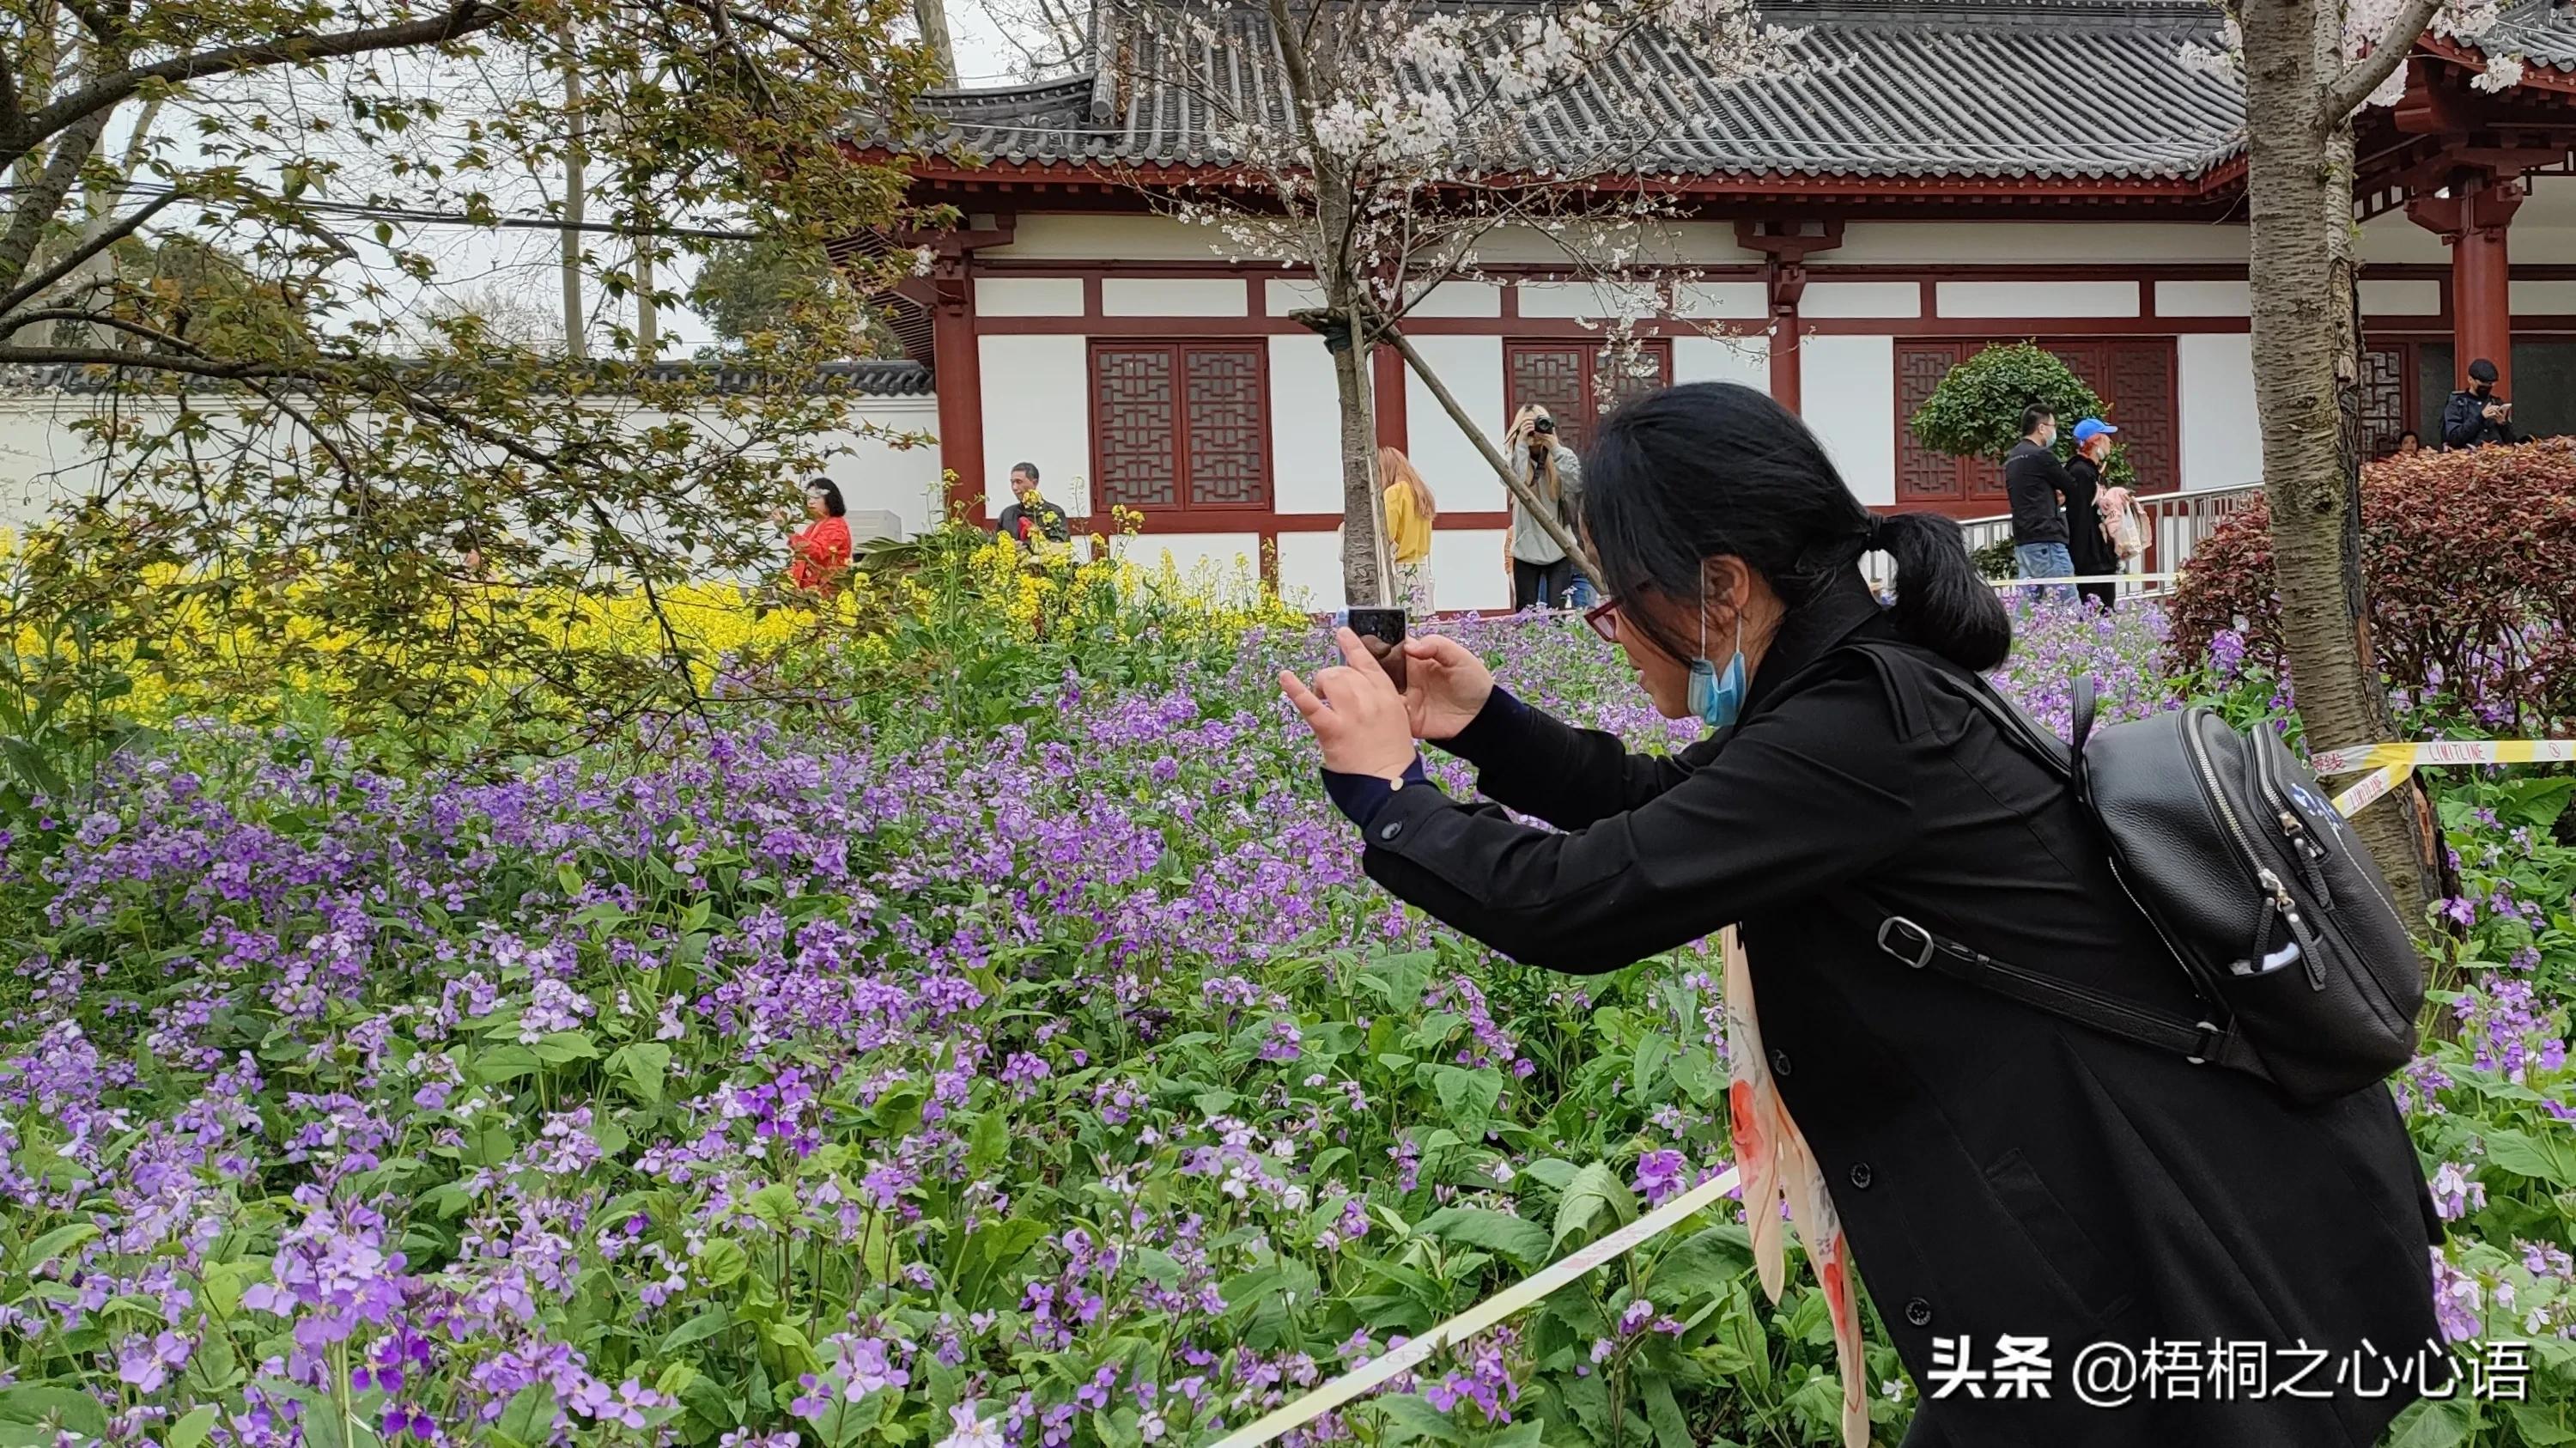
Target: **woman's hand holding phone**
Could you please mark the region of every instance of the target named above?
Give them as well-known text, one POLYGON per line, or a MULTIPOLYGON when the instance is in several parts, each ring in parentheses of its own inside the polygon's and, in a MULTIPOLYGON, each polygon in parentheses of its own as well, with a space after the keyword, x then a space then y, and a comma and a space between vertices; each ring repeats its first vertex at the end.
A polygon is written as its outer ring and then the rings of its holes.
POLYGON ((1282 671, 1278 678, 1283 692, 1318 739, 1326 768, 1341 773, 1400 779, 1411 765, 1416 754, 1406 701, 1358 634, 1345 627, 1335 637, 1345 663, 1318 671, 1311 687, 1292 672, 1282 671))
POLYGON ((1452 639, 1433 635, 1410 638, 1402 645, 1407 663, 1407 685, 1403 696, 1412 735, 1420 740, 1436 741, 1450 739, 1466 728, 1483 708, 1495 688, 1492 674, 1481 658, 1452 639))

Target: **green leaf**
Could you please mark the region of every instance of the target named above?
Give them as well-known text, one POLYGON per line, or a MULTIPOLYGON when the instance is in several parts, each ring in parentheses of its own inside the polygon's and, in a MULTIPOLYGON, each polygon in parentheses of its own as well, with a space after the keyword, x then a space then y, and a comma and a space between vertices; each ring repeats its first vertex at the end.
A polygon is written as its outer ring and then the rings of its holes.
POLYGON ((1651 1032, 1639 1039, 1632 1058, 1632 1087, 1640 1098, 1650 1098, 1656 1078, 1673 1052, 1673 1043, 1662 1034, 1651 1032))
POLYGON ((171 1426, 164 1440, 164 1448, 200 1448, 208 1436, 219 1415, 218 1406, 211 1404, 203 1404, 191 1410, 171 1426))
POLYGON ((2399 1415, 2384 1443, 2387 1448, 2452 1448, 2466 1441, 2475 1425, 2470 1407, 2456 1399, 2421 1400, 2399 1415))
POLYGON ((961 1252, 955 1288, 959 1301, 974 1310, 993 1306, 997 1291, 1007 1282, 1007 1276, 1048 1233, 1044 1224, 1027 1219, 1014 1218, 979 1226, 967 1239, 961 1252))
POLYGON ((1586 1231, 1600 1213, 1608 1209, 1622 1226, 1635 1218, 1635 1199, 1627 1186, 1607 1163, 1595 1162, 1581 1168, 1565 1190, 1559 1205, 1552 1241, 1557 1246, 1586 1231))
POLYGON ((552 1387, 541 1383, 522 1388, 510 1401, 492 1430, 496 1439, 525 1448, 534 1448, 549 1441, 553 1434, 557 1417, 557 1405, 552 1387))
POLYGON ((1003 1163, 1008 1153, 1010 1141, 1008 1118, 998 1106, 985 1112, 978 1118, 970 1135, 966 1166, 968 1181, 981 1179, 1003 1163))
POLYGON ((1653 1429, 1658 1448, 1698 1448, 1668 1379, 1662 1373, 1643 1377, 1640 1387, 1646 1403, 1648 1421, 1653 1429))
POLYGON ((1418 1006, 1438 957, 1435 951, 1414 951, 1376 957, 1362 967, 1358 983, 1385 997, 1399 1012, 1410 1012, 1418 1006))
POLYGON ((108 1422, 105 1407, 89 1393, 65 1387, 42 1384, 29 1384, 0 1389, 0 1419, 37 1425, 57 1420, 64 1428, 92 1439, 106 1436, 108 1422))
POLYGON ((1449 1120, 1460 1125, 1479 1127, 1490 1119, 1500 1097, 1502 1086, 1500 1073, 1490 1068, 1476 1069, 1454 1066, 1439 1066, 1434 1071, 1435 1088, 1443 1110, 1449 1120))
POLYGON ((1463 1441, 1448 1418, 1418 1395, 1384 1396, 1376 1400, 1385 1415, 1385 1431, 1378 1441, 1390 1445, 1421 1441, 1444 1443, 1458 1443, 1463 1441))
MULTIPOLYGON (((716 1305, 703 1310, 664 1336, 656 1350, 656 1356, 669 1356, 679 1348, 712 1337, 732 1324, 732 1317, 726 1306, 716 1305)), ((663 1391, 676 1393, 676 1388, 663 1391)))
POLYGON ((1655 1264, 1646 1292, 1655 1300, 1670 1307, 1722 1294, 1753 1265, 1748 1233, 1741 1225, 1724 1224, 1704 1229, 1670 1248, 1655 1264))
POLYGON ((2576 1442, 2576 1430, 2565 1426, 2560 1420, 2564 1412, 2563 1408, 2554 1409, 2544 1404, 2518 1402, 2507 1405, 2516 1430, 2525 1443, 2535 1448, 2555 1448, 2576 1442))
POLYGON ((98 1236, 100 1228, 88 1223, 75 1223, 56 1228, 35 1239, 20 1255, 19 1270, 32 1276, 65 1252, 98 1236))
POLYGON ((505 1043, 486 1048, 472 1059, 472 1075, 483 1083, 497 1085, 522 1076, 534 1074, 542 1068, 543 1063, 535 1052, 524 1046, 513 1043, 505 1043))
POLYGON ((2487 1162, 2518 1175, 2544 1180, 2560 1187, 2576 1187, 2576 1144, 2565 1140, 2559 1132, 2537 1137, 2512 1129, 2493 1129, 2485 1133, 2487 1162))
POLYGON ((530 1048, 538 1059, 549 1066, 596 1059, 599 1054, 594 1040, 588 1033, 579 1031, 561 1031, 547 1034, 530 1048))
POLYGON ((671 1046, 661 1042, 637 1042, 622 1047, 609 1058, 607 1068, 627 1082, 639 1098, 648 1104, 659 1104, 662 1100, 672 1053, 671 1046))
POLYGON ((737 1242, 728 1238, 718 1238, 707 1241, 696 1257, 697 1268, 709 1286, 722 1287, 740 1278, 749 1265, 748 1252, 737 1242))
POLYGON ((1723 1078, 1713 1053, 1704 1048, 1694 1047, 1674 1054, 1670 1060, 1668 1070, 1676 1084, 1695 1102, 1703 1106, 1715 1104, 1723 1089, 1723 1078))
POLYGON ((1548 1232, 1538 1224, 1509 1213, 1470 1207, 1447 1207, 1434 1212, 1419 1224, 1418 1231, 1448 1241, 1492 1251, 1525 1268, 1535 1269, 1549 1260, 1551 1244, 1548 1232))

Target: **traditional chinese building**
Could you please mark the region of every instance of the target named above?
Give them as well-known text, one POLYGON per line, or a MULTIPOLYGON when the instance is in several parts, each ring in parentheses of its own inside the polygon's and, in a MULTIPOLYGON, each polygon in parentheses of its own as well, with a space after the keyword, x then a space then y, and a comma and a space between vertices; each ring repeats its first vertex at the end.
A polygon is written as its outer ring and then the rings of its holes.
MULTIPOLYGON (((2213 40, 2216 12, 2195 0, 1784 0, 1769 8, 1820 64, 1796 77, 1711 85, 1688 67, 1643 57, 1616 85, 1701 89, 1702 123, 1666 139, 1640 166, 1691 218, 1676 229, 1699 276, 1677 310, 1735 333, 1666 325, 1647 349, 1656 380, 1730 379, 1762 388, 1804 413, 1864 502, 1982 517, 2003 511, 1997 470, 1920 448, 1904 424, 1951 364, 1996 340, 2036 339, 2068 360, 2109 403, 2147 490, 2221 490, 2257 480, 2260 429, 2250 368, 2243 97, 2231 80, 2184 64, 2185 42, 2213 40)), ((942 454, 969 512, 999 508, 1013 462, 1036 462, 1050 494, 1078 515, 1135 509, 1152 544, 1188 561, 1242 557, 1323 607, 1340 602, 1338 416, 1325 348, 1287 314, 1314 301, 1295 271, 1216 256, 1205 231, 1157 214, 1139 186, 1212 175, 1209 113, 1191 94, 1132 77, 1187 72, 1191 56, 1138 56, 1160 39, 1102 7, 1093 54, 1132 60, 1053 83, 934 96, 961 154, 917 165, 916 193, 965 215, 912 293, 911 340, 935 373, 942 454)), ((2354 214, 2362 233, 2370 432, 2383 451, 2410 427, 2429 435, 2469 359, 2492 357, 2527 431, 2576 432, 2576 13, 2521 0, 2480 44, 2523 63, 2511 85, 2482 89, 2486 53, 2430 39, 2406 64, 2403 102, 2364 116, 2354 214)), ((1446 384, 1497 434, 1520 403, 1547 403, 1577 440, 1594 411, 1599 334, 1583 321, 1616 305, 1505 240, 1483 252, 1489 281, 1445 283, 1407 326, 1446 384)), ((1502 605, 1504 494, 1478 453, 1395 356, 1373 358, 1380 440, 1409 451, 1440 495, 1437 574, 1442 607, 1502 605)), ((1222 58, 1245 102, 1276 102, 1277 78, 1233 47, 1222 58)))

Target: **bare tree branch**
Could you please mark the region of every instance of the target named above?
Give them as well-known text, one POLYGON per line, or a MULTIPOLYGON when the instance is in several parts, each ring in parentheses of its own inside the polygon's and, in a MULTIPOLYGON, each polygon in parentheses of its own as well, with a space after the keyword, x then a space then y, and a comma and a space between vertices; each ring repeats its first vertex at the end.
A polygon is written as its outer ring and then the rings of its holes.
POLYGON ((2328 132, 2348 120, 2406 59, 2446 0, 2410 0, 2385 33, 2375 38, 2369 54, 2347 68, 2325 88, 2317 125, 2328 132))
POLYGON ((22 282, 0 299, 0 331, 16 324, 8 321, 8 313, 38 296, 75 271, 92 257, 130 236, 158 212, 188 196, 188 192, 173 190, 151 200, 143 208, 83 241, 37 276, 22 282))
POLYGON ((517 12, 516 0, 465 0, 451 10, 419 20, 334 33, 227 46, 125 69, 98 78, 49 105, 24 115, 0 139, 0 165, 12 162, 49 137, 95 115, 102 129, 106 112, 153 80, 179 85, 201 78, 275 66, 445 44, 497 25, 517 12))
POLYGON ((80 119, 78 123, 63 132, 42 174, 16 197, 8 230, 0 236, 0 284, 15 285, 104 132, 111 111, 103 108, 80 119))

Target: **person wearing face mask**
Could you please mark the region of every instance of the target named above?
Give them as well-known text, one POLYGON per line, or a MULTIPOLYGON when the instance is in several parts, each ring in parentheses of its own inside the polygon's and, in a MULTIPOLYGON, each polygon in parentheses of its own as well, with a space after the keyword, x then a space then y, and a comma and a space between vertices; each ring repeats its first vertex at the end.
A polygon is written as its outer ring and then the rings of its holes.
POLYGON ((1575 728, 1512 696, 1474 653, 1445 637, 1409 639, 1402 692, 1347 630, 1342 665, 1280 686, 1321 746, 1325 790, 1360 832, 1365 873, 1386 890, 1519 963, 1577 974, 1605 973, 1737 927, 1726 992, 1735 1152, 1808 1183, 1801 1247, 1817 1260, 1844 1369, 1846 1442, 1870 1441, 1846 1252, 1919 1387, 1948 1367, 1995 1368, 2000 1337, 2047 1342, 2047 1396, 1921 1395, 1909 1445, 2338 1447, 2373 1444, 2404 1402, 2325 1383, 2323 1396, 2130 1397, 2123 1407, 2089 1407, 2074 1390, 2073 1362, 2092 1345, 2255 1341, 2342 1356, 2440 1340, 2426 1261, 2441 1224, 2390 1092, 2378 1085, 2320 1105, 2295 1105, 2266 1079, 2168 1054, 1891 957, 1878 937, 1900 915, 1985 953, 2165 1011, 2202 1010, 2183 969, 2113 876, 2095 824, 2059 774, 2013 739, 1972 693, 2010 651, 2011 615, 1974 569, 1957 523, 1924 513, 1875 517, 1857 502, 1801 420, 1750 388, 1704 383, 1667 389, 1621 409, 1592 444, 1580 513, 1607 598, 1587 618, 1626 658, 1658 713, 1709 725, 1709 737, 1673 755, 1633 754, 1612 734, 1575 728), (1470 762, 1485 802, 1454 800, 1423 773, 1420 741, 1470 762), (1871 596, 1858 563, 1871 550, 1896 560, 1892 607, 1871 596))

